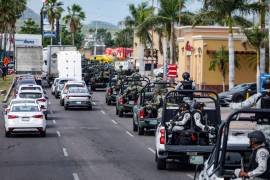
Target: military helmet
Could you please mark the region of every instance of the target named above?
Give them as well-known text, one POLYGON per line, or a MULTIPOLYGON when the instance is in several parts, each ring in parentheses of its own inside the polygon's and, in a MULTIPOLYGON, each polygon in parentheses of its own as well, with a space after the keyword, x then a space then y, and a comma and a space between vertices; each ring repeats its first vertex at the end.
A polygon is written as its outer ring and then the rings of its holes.
POLYGON ((270 78, 265 78, 267 79, 264 79, 262 86, 263 89, 270 89, 270 78))
POLYGON ((254 131, 250 133, 248 133, 248 137, 249 139, 257 144, 261 144, 266 142, 266 139, 264 133, 261 131, 255 130, 257 131, 254 131))
POLYGON ((180 104, 179 103, 179 107, 180 111, 181 109, 185 109, 189 110, 190 108, 189 104, 185 102, 184 102, 180 104))
POLYGON ((190 79, 190 74, 187 72, 185 72, 182 74, 182 78, 187 81, 190 79))

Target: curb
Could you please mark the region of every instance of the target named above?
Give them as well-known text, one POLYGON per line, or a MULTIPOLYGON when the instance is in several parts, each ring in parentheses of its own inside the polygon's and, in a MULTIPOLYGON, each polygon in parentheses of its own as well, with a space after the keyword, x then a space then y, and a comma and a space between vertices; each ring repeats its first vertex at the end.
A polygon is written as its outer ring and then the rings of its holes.
POLYGON ((16 76, 15 78, 14 76, 13 81, 9 89, 8 90, 8 91, 3 101, 1 102, 3 103, 7 103, 7 102, 9 98, 13 88, 15 84, 16 76))

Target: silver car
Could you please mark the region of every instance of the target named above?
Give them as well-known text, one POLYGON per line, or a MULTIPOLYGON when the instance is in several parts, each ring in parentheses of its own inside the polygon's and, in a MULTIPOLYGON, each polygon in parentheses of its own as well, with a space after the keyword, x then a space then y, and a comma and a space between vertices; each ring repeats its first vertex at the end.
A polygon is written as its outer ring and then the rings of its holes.
POLYGON ((73 88, 69 88, 67 93, 64 99, 64 106, 65 110, 67 110, 72 107, 76 107, 89 108, 87 109, 92 110, 92 99, 91 95, 88 90, 88 89, 84 87, 85 88, 75 87, 71 87, 73 88))

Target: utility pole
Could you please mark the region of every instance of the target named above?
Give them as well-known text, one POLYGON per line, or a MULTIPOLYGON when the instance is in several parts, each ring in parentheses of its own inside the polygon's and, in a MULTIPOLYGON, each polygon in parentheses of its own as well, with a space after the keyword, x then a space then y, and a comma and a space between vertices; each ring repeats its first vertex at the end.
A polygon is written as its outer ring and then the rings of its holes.
POLYGON ((96 50, 97 42, 96 44, 97 38, 97 24, 96 22, 96 26, 94 38, 94 60, 96 60, 96 54, 97 48, 96 50))
POLYGON ((45 3, 44 1, 40 12, 40 27, 42 39, 42 46, 44 43, 43 44, 44 35, 44 31, 43 27, 44 19, 44 13, 43 12, 45 3))

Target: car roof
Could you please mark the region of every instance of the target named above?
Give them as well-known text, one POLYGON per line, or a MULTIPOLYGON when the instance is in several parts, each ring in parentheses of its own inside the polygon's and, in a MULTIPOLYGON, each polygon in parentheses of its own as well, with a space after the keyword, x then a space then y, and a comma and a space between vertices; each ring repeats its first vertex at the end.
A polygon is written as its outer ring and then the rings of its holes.
POLYGON ((40 106, 36 103, 19 103, 17 104, 12 104, 12 106, 23 106, 21 105, 26 106, 27 106, 31 105, 39 107, 40 106))
POLYGON ((33 84, 24 84, 19 86, 21 87, 19 88, 24 87, 40 87, 41 89, 43 88, 39 85, 33 84))
POLYGON ((85 82, 83 81, 69 81, 65 84, 85 84, 85 82))
POLYGON ((10 102, 10 103, 15 102, 19 102, 22 101, 20 102, 31 101, 36 102, 36 100, 34 99, 26 98, 22 99, 16 98, 17 99, 12 99, 10 102))

